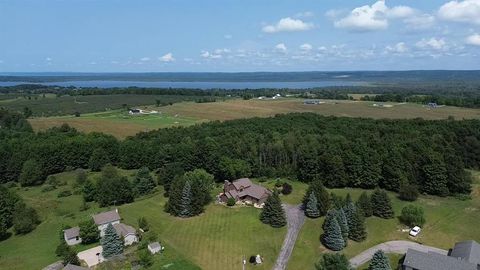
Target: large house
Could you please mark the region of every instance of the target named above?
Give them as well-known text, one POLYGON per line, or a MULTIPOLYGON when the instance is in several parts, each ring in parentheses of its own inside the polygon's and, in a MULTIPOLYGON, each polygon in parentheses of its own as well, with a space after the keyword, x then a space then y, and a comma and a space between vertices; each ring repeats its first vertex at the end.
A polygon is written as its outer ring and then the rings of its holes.
POLYGON ((246 178, 242 178, 232 182, 228 181, 225 181, 224 186, 224 190, 222 194, 220 194, 220 200, 225 203, 229 198, 233 198, 236 202, 241 201, 247 203, 258 205, 260 207, 262 207, 267 198, 271 195, 271 191, 259 185, 252 183, 250 179, 246 178))
POLYGON ((105 212, 93 216, 94 221, 97 226, 98 226, 98 230, 100 231, 100 236, 103 237, 105 232, 105 230, 109 224, 115 225, 120 223, 120 219, 121 219, 117 209, 105 212))
POLYGON ((480 270, 480 244, 472 240, 457 243, 447 256, 433 252, 423 252, 411 249, 408 249, 402 264, 402 270, 476 270, 480 270))
POLYGON ((67 244, 70 245, 74 245, 78 244, 82 242, 82 240, 80 237, 80 229, 79 226, 64 230, 64 238, 67 244))

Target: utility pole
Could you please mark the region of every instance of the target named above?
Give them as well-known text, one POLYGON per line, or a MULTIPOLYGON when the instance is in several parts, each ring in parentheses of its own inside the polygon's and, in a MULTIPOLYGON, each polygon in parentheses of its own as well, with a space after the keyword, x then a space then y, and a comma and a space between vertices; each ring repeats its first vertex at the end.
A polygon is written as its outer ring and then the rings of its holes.
POLYGON ((242 269, 245 270, 246 268, 246 262, 245 255, 243 255, 242 262, 242 269))

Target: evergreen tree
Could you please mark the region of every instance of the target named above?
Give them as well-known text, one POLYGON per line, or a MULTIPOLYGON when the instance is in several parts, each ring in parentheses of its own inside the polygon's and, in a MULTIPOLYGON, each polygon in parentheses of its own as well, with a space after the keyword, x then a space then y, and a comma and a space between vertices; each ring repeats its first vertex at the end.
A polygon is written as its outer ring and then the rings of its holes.
POLYGON ((183 188, 181 200, 180 205, 179 204, 180 211, 178 215, 180 217, 184 217, 184 218, 192 216, 191 206, 192 196, 191 185, 189 181, 186 181, 184 186, 183 188))
POLYGON ((96 196, 96 188, 94 184, 88 179, 87 179, 84 184, 83 188, 82 189, 83 197, 85 201, 86 202, 90 202, 95 200, 96 196))
POLYGON ((330 192, 331 201, 331 205, 336 209, 340 209, 344 207, 345 205, 345 201, 343 197, 339 196, 332 192, 331 194, 330 192))
POLYGON ((342 235, 341 229, 336 217, 335 210, 330 210, 327 214, 323 225, 324 231, 321 238, 324 246, 331 250, 336 251, 342 250, 345 246, 345 242, 342 235))
POLYGON ((373 215, 379 217, 387 219, 392 218, 394 217, 394 213, 390 199, 385 191, 377 188, 373 193, 371 197, 371 200, 373 208, 373 215))
POLYGON ((84 184, 87 179, 87 175, 86 171, 82 169, 78 169, 76 172, 76 183, 79 185, 84 185, 84 184))
POLYGON ((398 194, 400 199, 406 201, 414 201, 418 198, 419 194, 418 189, 415 185, 409 184, 408 182, 404 181, 400 186, 399 190, 399 194, 398 194))
POLYGON ((379 250, 375 252, 369 265, 368 270, 390 270, 392 269, 390 265, 388 257, 386 256, 382 250, 379 250))
POLYGON ((277 228, 285 226, 287 224, 285 212, 282 206, 277 190, 275 190, 272 195, 270 195, 267 199, 260 215, 260 219, 263 223, 271 225, 273 227, 277 228))
POLYGON ((103 167, 109 163, 110 163, 110 160, 106 151, 102 148, 98 148, 93 151, 93 152, 89 160, 89 168, 93 171, 100 171, 103 167))
POLYGON ((352 200, 349 193, 346 197, 346 202, 344 207, 343 208, 347 221, 348 227, 350 228, 352 227, 352 223, 353 217, 356 211, 356 209, 355 205, 352 200))
POLYGON ((104 236, 101 240, 101 242, 103 249, 102 253, 103 257, 107 258, 121 254, 122 254, 123 250, 123 242, 119 236, 117 234, 112 224, 109 224, 105 230, 105 232, 104 236))
POLYGON ((140 217, 138 220, 138 224, 139 228, 143 230, 144 232, 148 232, 149 230, 149 223, 148 223, 146 218, 144 217, 140 217))
POLYGON ((140 168, 138 171, 134 180, 134 184, 135 190, 138 195, 143 195, 151 193, 155 187, 155 183, 152 176, 151 176, 149 168, 144 166, 144 167, 140 168))
POLYGON ((93 243, 98 241, 99 237, 99 233, 97 225, 94 222, 91 218, 79 224, 80 232, 80 238, 82 239, 82 243, 84 244, 88 244, 93 243))
POLYGON ((366 192, 362 192, 356 203, 356 205, 357 209, 361 210, 363 215, 366 217, 369 217, 373 215, 373 210, 371 200, 369 196, 366 192))
POLYGON ((63 237, 62 236, 62 240, 55 250, 55 252, 57 256, 62 258, 62 261, 63 265, 71 264, 74 265, 80 265, 80 261, 75 251, 69 246, 66 243, 63 239, 63 237))
POLYGON ((315 192, 311 192, 305 208, 305 215, 308 217, 313 218, 317 218, 321 215, 320 214, 317 203, 317 199, 315 195, 315 192))
POLYGON ((367 236, 365 221, 365 217, 363 215, 362 211, 358 209, 356 209, 351 218, 351 227, 349 227, 349 232, 348 237, 352 240, 359 242, 365 240, 367 236))
POLYGON ((21 185, 24 186, 28 186, 41 184, 44 179, 43 170, 42 166, 35 160, 31 159, 26 161, 25 162, 22 167, 22 171, 21 172, 18 180, 21 185))
POLYGON ((343 254, 336 253, 328 254, 330 253, 325 253, 322 257, 322 259, 317 263, 315 265, 316 270, 353 270, 353 269, 350 265, 349 261, 345 255, 343 254))
POLYGON ((13 219, 15 208, 15 206, 20 199, 17 195, 5 187, 0 184, 0 239, 4 238, 7 234, 7 230, 13 225, 13 219))
POLYGON ((339 209, 337 210, 336 211, 336 217, 338 222, 341 229, 342 235, 346 244, 347 244, 347 241, 349 233, 349 228, 348 224, 347 219, 343 210, 344 209, 339 209))
POLYGON ((305 210, 310 195, 313 191, 317 199, 317 207, 320 213, 320 216, 324 216, 330 208, 330 197, 327 191, 320 180, 315 180, 310 183, 310 184, 304 197, 302 203, 305 210))
POLYGON ((134 197, 132 191, 131 184, 126 177, 120 176, 116 168, 111 165, 107 165, 102 169, 102 173, 100 178, 97 182, 96 189, 96 201, 103 207, 110 205, 117 205, 132 202, 134 197))
POLYGON ((185 172, 181 164, 179 163, 168 163, 158 170, 157 176, 157 180, 158 184, 163 186, 165 191, 165 195, 169 195, 170 190, 171 186, 175 179, 176 179, 182 176, 185 172))

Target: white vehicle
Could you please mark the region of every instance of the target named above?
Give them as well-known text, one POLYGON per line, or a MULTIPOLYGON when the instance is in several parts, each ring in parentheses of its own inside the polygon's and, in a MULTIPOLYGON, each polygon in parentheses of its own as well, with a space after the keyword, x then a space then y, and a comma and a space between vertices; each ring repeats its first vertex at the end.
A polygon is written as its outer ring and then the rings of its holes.
POLYGON ((416 226, 414 227, 410 230, 409 235, 415 237, 420 233, 421 229, 419 226, 416 226))

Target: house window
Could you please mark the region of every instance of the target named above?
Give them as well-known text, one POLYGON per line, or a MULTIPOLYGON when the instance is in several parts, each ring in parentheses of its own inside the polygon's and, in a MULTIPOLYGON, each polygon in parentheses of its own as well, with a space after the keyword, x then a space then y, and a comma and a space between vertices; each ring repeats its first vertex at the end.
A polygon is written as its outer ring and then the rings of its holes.
POLYGON ((76 236, 76 241, 80 240, 79 239, 79 236, 76 236))

